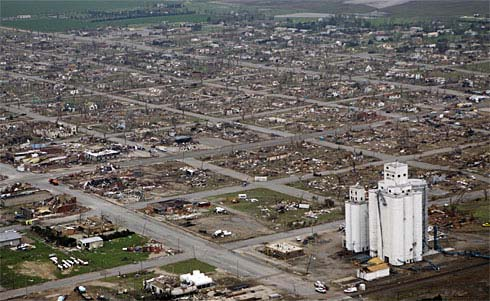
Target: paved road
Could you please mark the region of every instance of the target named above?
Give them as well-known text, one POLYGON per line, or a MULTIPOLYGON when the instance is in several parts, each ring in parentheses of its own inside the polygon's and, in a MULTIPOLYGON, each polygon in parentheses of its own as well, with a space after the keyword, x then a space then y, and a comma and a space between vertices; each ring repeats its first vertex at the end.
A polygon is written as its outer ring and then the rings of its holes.
POLYGON ((310 235, 314 233, 320 233, 333 230, 338 229, 340 225, 344 223, 344 221, 336 221, 328 223, 322 224, 311 227, 296 229, 284 232, 276 233, 268 235, 261 236, 249 239, 238 241, 222 244, 222 246, 230 250, 236 250, 242 248, 249 247, 262 244, 284 239, 295 237, 302 237, 310 235))

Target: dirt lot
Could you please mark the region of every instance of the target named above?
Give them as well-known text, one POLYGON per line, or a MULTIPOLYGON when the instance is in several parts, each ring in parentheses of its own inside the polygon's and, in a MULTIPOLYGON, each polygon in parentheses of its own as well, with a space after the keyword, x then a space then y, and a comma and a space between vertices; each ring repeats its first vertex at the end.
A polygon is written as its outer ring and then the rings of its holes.
POLYGON ((50 280, 57 279, 56 275, 55 277, 56 267, 51 263, 46 262, 24 261, 20 267, 19 273, 29 276, 31 275, 37 277, 50 280))
POLYGON ((245 214, 236 213, 220 214, 210 213, 212 214, 205 214, 191 221, 190 226, 182 222, 175 222, 182 226, 182 225, 187 229, 197 233, 206 238, 215 242, 222 243, 233 241, 246 239, 273 233, 270 229, 245 214), (213 238, 212 234, 218 230, 224 230, 232 232, 231 236, 213 238))
POLYGON ((305 227, 342 218, 341 211, 337 208, 332 208, 332 204, 327 203, 323 204, 310 202, 267 189, 255 189, 244 192, 248 198, 244 199, 238 198, 238 193, 233 193, 208 198, 217 204, 223 204, 225 208, 229 208, 240 212, 249 216, 265 226, 275 231, 279 231, 305 227))
POLYGON ((329 282, 345 277, 352 276, 355 268, 349 260, 343 260, 338 257, 336 253, 342 250, 342 233, 337 231, 330 231, 321 234, 314 240, 306 245, 301 246, 305 249, 305 256, 294 258, 287 261, 293 268, 295 270, 301 273, 305 273, 306 271, 322 281, 329 282))
POLYGON ((209 202, 203 201, 188 201, 184 199, 173 199, 149 204, 144 208, 140 210, 158 220, 173 223, 206 239, 219 243, 227 242, 251 238, 257 236, 273 233, 270 229, 253 218, 242 212, 223 205, 223 202, 218 202, 213 205, 209 202), (232 232, 230 235, 212 235, 219 230, 232 232))

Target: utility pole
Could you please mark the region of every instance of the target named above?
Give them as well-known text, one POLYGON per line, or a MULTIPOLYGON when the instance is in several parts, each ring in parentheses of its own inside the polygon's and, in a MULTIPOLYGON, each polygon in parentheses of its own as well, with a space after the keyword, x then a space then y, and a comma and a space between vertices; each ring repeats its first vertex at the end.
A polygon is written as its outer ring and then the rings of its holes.
POLYGON ((306 269, 306 274, 310 273, 309 272, 309 270, 313 256, 314 255, 310 255, 309 258, 306 269))
POLYGON ((236 264, 236 276, 239 280, 240 277, 239 276, 239 268, 238 259, 237 257, 236 264))

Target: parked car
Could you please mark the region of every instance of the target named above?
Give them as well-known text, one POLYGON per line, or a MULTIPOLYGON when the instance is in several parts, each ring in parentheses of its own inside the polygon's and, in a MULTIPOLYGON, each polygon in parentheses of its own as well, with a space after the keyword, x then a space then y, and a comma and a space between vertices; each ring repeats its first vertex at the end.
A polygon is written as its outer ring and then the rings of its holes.
POLYGON ((346 293, 352 293, 357 292, 357 288, 355 287, 348 287, 350 288, 344 289, 345 294, 346 293))
POLYGON ((314 283, 315 287, 320 287, 325 288, 326 286, 325 282, 318 280, 314 283))

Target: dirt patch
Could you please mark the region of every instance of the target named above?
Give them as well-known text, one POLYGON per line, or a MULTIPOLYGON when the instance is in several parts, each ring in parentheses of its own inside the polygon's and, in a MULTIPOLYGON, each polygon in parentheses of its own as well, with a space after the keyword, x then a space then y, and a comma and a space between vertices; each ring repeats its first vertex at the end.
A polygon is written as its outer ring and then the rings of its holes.
POLYGON ((45 262, 43 263, 32 261, 26 261, 21 265, 19 273, 26 275, 30 275, 38 277, 45 279, 52 280, 56 279, 56 276, 54 275, 55 269, 54 265, 50 263, 45 262))
POLYGON ((392 6, 399 5, 403 4, 407 2, 414 1, 412 0, 363 0, 348 0, 350 1, 346 1, 346 3, 355 4, 361 4, 371 6, 379 9, 380 8, 384 8, 392 6))
POLYGON ((195 221, 196 226, 186 227, 191 230, 198 232, 206 230, 207 234, 202 234, 207 237, 210 237, 213 232, 217 230, 224 230, 232 232, 232 236, 218 239, 213 239, 213 241, 223 243, 238 240, 246 239, 258 236, 273 233, 268 228, 262 225, 253 219, 246 216, 241 216, 234 214, 229 214, 225 215, 210 215, 199 219, 195 221))
POLYGON ((96 280, 98 281, 94 281, 86 283, 87 286, 101 287, 108 288, 115 288, 119 285, 116 283, 114 283, 102 281, 96 280))

